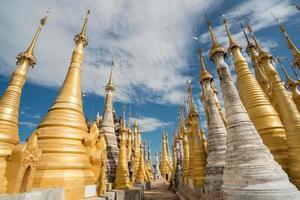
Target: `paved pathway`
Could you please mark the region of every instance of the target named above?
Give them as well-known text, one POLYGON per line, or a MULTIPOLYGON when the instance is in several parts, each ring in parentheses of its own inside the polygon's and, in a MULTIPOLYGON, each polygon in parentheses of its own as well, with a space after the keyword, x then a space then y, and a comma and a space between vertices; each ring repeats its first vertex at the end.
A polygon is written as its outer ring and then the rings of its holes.
POLYGON ((178 198, 174 191, 168 188, 170 188, 170 184, 162 181, 156 181, 152 183, 152 188, 153 189, 144 191, 144 199, 147 200, 178 200, 178 198))

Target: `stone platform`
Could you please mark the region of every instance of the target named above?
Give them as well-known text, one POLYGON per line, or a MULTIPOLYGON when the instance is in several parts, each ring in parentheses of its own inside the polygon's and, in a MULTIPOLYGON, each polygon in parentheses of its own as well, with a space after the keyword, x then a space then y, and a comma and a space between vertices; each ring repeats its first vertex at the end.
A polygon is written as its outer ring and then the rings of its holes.
POLYGON ((30 192, 20 193, 12 195, 0 195, 0 200, 64 200, 64 190, 61 188, 49 188, 45 189, 34 189, 30 192))
POLYGON ((177 195, 181 198, 179 199, 183 199, 196 200, 203 199, 204 195, 203 190, 203 188, 194 187, 192 188, 186 185, 178 185, 177 190, 177 195))
POLYGON ((85 198, 85 200, 143 200, 143 193, 144 189, 141 187, 134 187, 128 190, 118 190, 114 189, 111 191, 109 191, 99 197, 95 197, 85 198))

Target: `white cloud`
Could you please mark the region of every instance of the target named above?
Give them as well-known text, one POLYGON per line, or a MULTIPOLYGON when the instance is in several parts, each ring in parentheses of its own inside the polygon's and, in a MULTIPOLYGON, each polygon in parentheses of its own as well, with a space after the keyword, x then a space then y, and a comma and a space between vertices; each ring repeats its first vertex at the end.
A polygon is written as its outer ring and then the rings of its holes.
POLYGON ((38 125, 36 124, 31 122, 23 121, 24 122, 19 122, 19 125, 24 125, 29 127, 30 128, 34 128, 38 125))
MULTIPOLYGON (((140 127, 142 132, 150 132, 154 131, 158 129, 160 129, 164 126, 168 126, 172 123, 168 122, 164 122, 156 118, 150 117, 148 117, 142 116, 138 118, 138 123, 140 127)), ((132 121, 135 119, 131 119, 132 121)))
POLYGON ((51 8, 49 20, 42 33, 37 45, 36 51, 37 64, 35 68, 29 72, 29 80, 35 83, 52 87, 57 87, 61 86, 67 70, 71 53, 74 46, 73 37, 79 32, 83 22, 85 13, 88 8, 92 8, 88 30, 89 45, 85 52, 85 63, 83 67, 83 86, 84 92, 89 92, 104 96, 104 86, 108 78, 111 58, 115 57, 114 81, 116 85, 116 96, 118 101, 127 102, 144 102, 149 101, 161 103, 170 103, 175 104, 180 102, 179 98, 183 95, 180 89, 184 84, 184 72, 187 68, 187 57, 189 45, 193 42, 192 37, 194 27, 199 21, 198 17, 213 3, 215 7, 223 1, 187 0, 183 1, 179 0, 155 0, 149 1, 143 0, 128 1, 124 0, 106 1, 94 1, 90 0, 84 1, 32 1, 13 1, 1 1, 0 5, 1 13, 0 23, 3 28, 0 31, 1 39, 0 60, 3 65, 0 70, 1 74, 9 75, 13 69, 16 55, 25 49, 33 35, 39 19, 47 9, 51 8))

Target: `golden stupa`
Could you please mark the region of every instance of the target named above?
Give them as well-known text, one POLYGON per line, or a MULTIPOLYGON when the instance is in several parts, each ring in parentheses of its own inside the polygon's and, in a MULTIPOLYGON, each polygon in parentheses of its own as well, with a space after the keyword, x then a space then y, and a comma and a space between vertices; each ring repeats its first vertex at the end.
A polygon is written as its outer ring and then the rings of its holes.
POLYGON ((190 140, 192 148, 192 151, 189 157, 190 159, 189 164, 191 172, 190 173, 192 180, 193 178, 193 183, 195 186, 202 187, 204 183, 205 174, 206 162, 206 153, 203 144, 202 137, 199 133, 198 120, 198 113, 193 102, 192 97, 192 91, 189 80, 188 82, 187 80, 187 87, 186 91, 188 100, 189 111, 188 116, 188 122, 189 122, 187 126, 188 131, 190 134, 190 140))
POLYGON ((92 167, 83 142, 85 137, 88 133, 88 131, 83 112, 82 105, 81 78, 82 65, 84 54, 83 50, 87 46, 88 42, 86 33, 89 14, 90 12, 88 11, 84 24, 80 33, 75 38, 75 47, 73 51, 70 66, 63 84, 57 97, 53 104, 44 118, 37 128, 38 144, 42 150, 42 156, 37 166, 36 174, 34 178, 33 187, 39 188, 58 187, 63 187, 65 190, 65 199, 69 200, 78 199, 83 199, 85 186, 95 184, 95 176, 91 168, 92 167))
POLYGON ((119 154, 118 163, 116 171, 115 186, 116 189, 127 189, 131 188, 131 184, 129 179, 128 164, 127 157, 127 153, 126 142, 127 144, 126 137, 126 133, 127 131, 125 127, 125 119, 121 120, 120 141, 120 150, 119 154))
POLYGON ((185 126, 185 122, 183 110, 181 107, 180 112, 180 127, 179 131, 180 133, 183 137, 183 167, 182 165, 183 171, 183 183, 186 184, 188 183, 188 177, 190 176, 189 165, 189 159, 190 161, 189 155, 190 151, 189 150, 189 139, 187 133, 187 131, 185 126))
MULTIPOLYGON (((18 166, 14 166, 15 168, 15 173, 10 171, 14 169, 8 169, 7 165, 7 161, 8 156, 12 155, 12 152, 15 146, 19 144, 19 119, 18 121, 19 113, 19 108, 23 86, 24 86, 29 68, 31 66, 33 67, 36 63, 36 59, 33 52, 37 42, 37 40, 43 27, 46 22, 47 16, 41 20, 41 24, 37 30, 33 39, 30 45, 26 51, 18 54, 17 59, 17 66, 13 73, 9 84, 7 88, 0 99, 0 195, 9 192, 16 191, 14 187, 10 188, 7 188, 8 183, 7 176, 10 176, 11 172, 15 177, 18 166)), ((30 141, 35 138, 31 137, 30 141)), ((38 156, 35 158, 38 159, 38 156)))
POLYGON ((140 157, 138 169, 136 174, 135 183, 140 184, 144 184, 147 180, 147 179, 145 171, 144 154, 144 149, 143 144, 140 144, 140 148, 139 159, 140 157))
POLYGON ((166 134, 163 130, 162 147, 162 153, 161 160, 160 171, 161 175, 166 181, 170 181, 171 180, 172 172, 171 164, 170 164, 168 152, 167 147, 167 139, 166 134))
POLYGON ((254 76, 252 74, 246 61, 241 52, 241 47, 237 41, 232 36, 227 23, 226 19, 224 19, 225 28, 229 39, 229 50, 233 56, 235 70, 237 74, 237 86, 240 97, 244 106, 247 111, 249 116, 255 127, 259 133, 264 143, 270 150, 273 155, 275 160, 279 163, 284 170, 287 171, 288 164, 287 151, 287 147, 285 137, 285 130, 282 124, 278 114, 273 107, 269 100, 265 95, 254 76))
POLYGON ((300 153, 300 115, 294 102, 289 95, 286 90, 272 62, 272 55, 263 50, 253 33, 252 35, 259 53, 259 57, 258 58, 259 62, 264 69, 266 75, 272 84, 273 90, 274 100, 281 118, 286 130, 286 137, 288 148, 288 171, 289 177, 294 184, 300 189, 300 160, 297 158, 300 153))

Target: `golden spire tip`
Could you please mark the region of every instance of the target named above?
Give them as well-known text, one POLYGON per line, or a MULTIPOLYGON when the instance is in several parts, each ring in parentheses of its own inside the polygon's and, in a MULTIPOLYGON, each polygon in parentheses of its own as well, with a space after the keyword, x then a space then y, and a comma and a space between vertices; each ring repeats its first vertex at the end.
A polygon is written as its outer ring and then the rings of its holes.
POLYGON ((35 65, 36 61, 35 57, 33 52, 35 47, 41 31, 44 25, 46 24, 49 12, 49 8, 46 13, 48 14, 44 17, 45 18, 40 19, 40 24, 36 32, 32 41, 29 46, 25 52, 21 53, 17 56, 17 63, 19 63, 21 59, 28 59, 30 61, 30 65, 35 65))
POLYGON ((284 73, 287 83, 288 84, 295 82, 296 82, 296 81, 292 79, 284 67, 279 57, 276 57, 276 59, 279 64, 281 68, 284 73))
POLYGON ((234 40, 232 35, 228 26, 228 22, 224 14, 223 16, 223 23, 225 27, 227 34, 227 35, 229 39, 229 49, 233 48, 234 47, 239 47, 240 49, 240 45, 234 40))
POLYGON ((198 51, 201 64, 201 70, 203 71, 207 71, 206 66, 205 60, 203 55, 203 51, 200 47, 198 50, 198 51))
POLYGON ((254 41, 255 45, 257 49, 260 53, 264 52, 264 51, 261 46, 256 37, 253 31, 253 29, 247 21, 246 24, 248 31, 251 35, 254 41))
POLYGON ((216 36, 213 30, 211 25, 211 21, 208 18, 207 13, 205 16, 207 23, 208 27, 211 40, 212 44, 212 47, 211 45, 209 56, 211 60, 212 58, 212 57, 216 52, 220 52, 221 51, 225 56, 226 54, 225 48, 221 47, 216 38, 216 36))
POLYGON ((114 66, 114 60, 112 60, 111 67, 110 71, 109 80, 106 86, 106 90, 113 90, 111 91, 115 90, 115 88, 113 84, 112 78, 112 74, 114 66))
POLYGON ((84 42, 84 46, 86 46, 88 43, 87 36, 86 31, 87 33, 87 25, 90 13, 90 10, 88 10, 86 15, 85 19, 81 32, 77 35, 76 35, 74 39, 77 44, 78 41, 82 41, 84 42))

